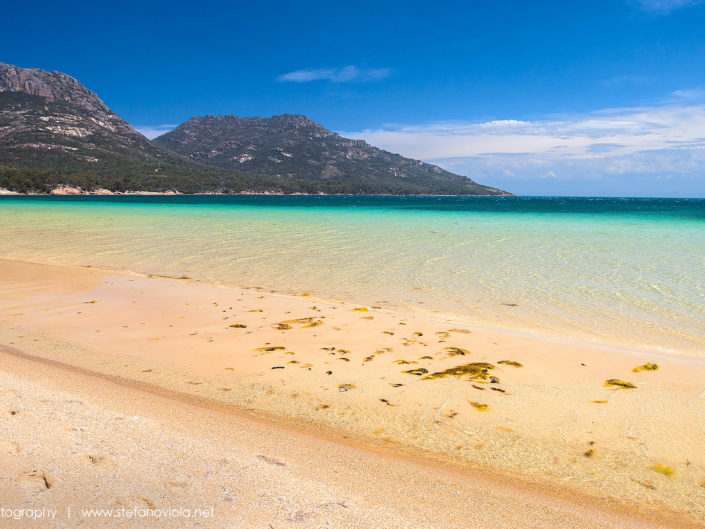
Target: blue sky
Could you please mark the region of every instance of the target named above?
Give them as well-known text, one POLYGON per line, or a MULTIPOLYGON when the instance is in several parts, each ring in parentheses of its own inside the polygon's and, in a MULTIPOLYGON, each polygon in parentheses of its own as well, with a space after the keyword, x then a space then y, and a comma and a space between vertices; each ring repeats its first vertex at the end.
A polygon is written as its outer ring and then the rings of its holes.
POLYGON ((268 116, 287 112, 305 114, 331 129, 411 157, 427 160, 485 183, 523 194, 705 196, 705 0, 520 1, 408 1, 191 2, 37 2, 2 6, 0 61, 66 72, 100 95, 108 106, 150 137, 195 115, 226 114, 268 116))

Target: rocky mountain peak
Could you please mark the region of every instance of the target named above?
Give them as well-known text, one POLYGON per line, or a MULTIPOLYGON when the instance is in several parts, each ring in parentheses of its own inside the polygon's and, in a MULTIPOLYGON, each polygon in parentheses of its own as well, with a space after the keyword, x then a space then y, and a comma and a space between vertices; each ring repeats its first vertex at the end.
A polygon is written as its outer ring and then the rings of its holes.
POLYGON ((57 71, 47 71, 35 68, 24 68, 0 62, 0 92, 22 92, 43 98, 50 102, 63 101, 91 112, 110 112, 106 105, 102 102, 96 94, 87 89, 71 76, 57 71))

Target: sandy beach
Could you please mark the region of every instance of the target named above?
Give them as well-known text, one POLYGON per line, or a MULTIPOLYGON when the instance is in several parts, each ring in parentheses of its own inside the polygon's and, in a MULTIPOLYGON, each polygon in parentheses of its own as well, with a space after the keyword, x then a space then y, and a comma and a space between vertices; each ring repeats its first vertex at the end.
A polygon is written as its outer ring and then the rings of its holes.
MULTIPOLYGON (((290 527, 468 527, 568 527, 645 527, 697 527, 705 514, 705 381, 705 363, 698 357, 639 352, 479 328, 385 309, 318 300, 303 291, 294 297, 253 288, 234 289, 199 283, 188 278, 149 277, 4 260, 0 262, 0 337, 3 381, 2 474, 5 480, 0 504, 15 507, 190 507, 207 504, 215 513, 205 527, 290 527)), ((113 518, 102 518, 91 526, 124 526, 113 518)), ((55 527, 74 527, 79 519, 64 520, 55 527)), ((193 519, 168 527, 195 527, 193 519)))

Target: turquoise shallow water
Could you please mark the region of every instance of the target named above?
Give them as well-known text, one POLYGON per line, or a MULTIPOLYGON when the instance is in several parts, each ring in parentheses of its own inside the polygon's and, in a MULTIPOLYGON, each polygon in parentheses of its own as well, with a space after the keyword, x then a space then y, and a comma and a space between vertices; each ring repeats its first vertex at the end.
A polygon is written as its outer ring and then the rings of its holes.
POLYGON ((120 197, 0 197, 0 257, 167 275, 185 275, 208 282, 273 289, 284 292, 310 292, 315 296, 372 304, 381 302, 422 311, 439 311, 477 324, 555 334, 570 338, 700 354, 705 353, 705 199, 604 199, 512 197, 307 197, 124 196, 120 197))

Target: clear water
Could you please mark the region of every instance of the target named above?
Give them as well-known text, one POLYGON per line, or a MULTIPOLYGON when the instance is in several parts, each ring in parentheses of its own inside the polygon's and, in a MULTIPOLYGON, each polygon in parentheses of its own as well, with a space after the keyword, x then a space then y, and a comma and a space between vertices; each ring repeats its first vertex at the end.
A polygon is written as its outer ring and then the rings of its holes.
POLYGON ((451 197, 175 196, 116 197, 0 197, 0 257, 165 275, 186 276, 213 283, 266 288, 290 293, 310 292, 315 296, 372 304, 381 302, 422 311, 436 311, 481 325, 548 333, 576 339, 705 355, 705 199, 617 199, 506 197, 451 197))

